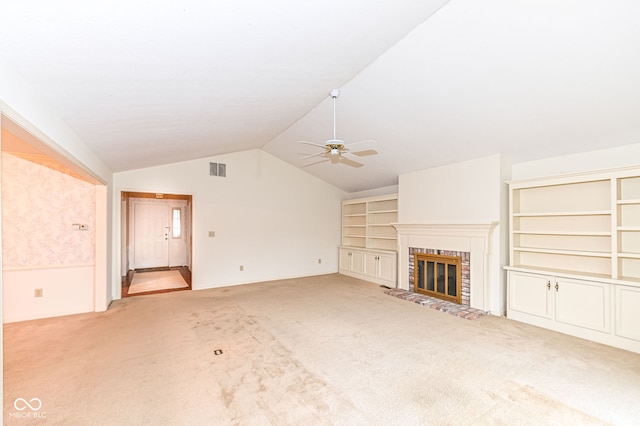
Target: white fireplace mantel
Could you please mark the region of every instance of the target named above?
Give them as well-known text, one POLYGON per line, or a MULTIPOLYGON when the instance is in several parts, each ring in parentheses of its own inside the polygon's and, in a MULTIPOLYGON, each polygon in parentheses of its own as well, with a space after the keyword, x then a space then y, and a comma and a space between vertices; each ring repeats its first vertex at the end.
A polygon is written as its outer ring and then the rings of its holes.
POLYGON ((402 223, 392 223, 400 235, 436 235, 459 236, 472 237, 470 236, 485 237, 490 235, 499 222, 491 222, 489 223, 402 223))
POLYGON ((409 290, 409 247, 470 252, 470 305, 475 308, 489 311, 490 288, 492 265, 494 261, 493 250, 493 236, 498 226, 498 222, 478 223, 392 223, 398 234, 398 288, 409 290))

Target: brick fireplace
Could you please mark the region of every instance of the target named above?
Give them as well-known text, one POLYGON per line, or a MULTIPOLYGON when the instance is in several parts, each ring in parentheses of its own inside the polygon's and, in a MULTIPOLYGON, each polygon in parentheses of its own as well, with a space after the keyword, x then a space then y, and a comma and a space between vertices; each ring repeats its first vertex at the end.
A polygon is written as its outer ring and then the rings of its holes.
POLYGON ((492 235, 498 223, 456 224, 433 223, 429 224, 405 224, 399 223, 393 224, 398 232, 398 288, 409 291, 413 291, 413 257, 416 252, 428 252, 459 256, 466 261, 463 265, 462 298, 461 304, 485 311, 489 310, 489 285, 491 266, 496 257, 492 254, 492 235))

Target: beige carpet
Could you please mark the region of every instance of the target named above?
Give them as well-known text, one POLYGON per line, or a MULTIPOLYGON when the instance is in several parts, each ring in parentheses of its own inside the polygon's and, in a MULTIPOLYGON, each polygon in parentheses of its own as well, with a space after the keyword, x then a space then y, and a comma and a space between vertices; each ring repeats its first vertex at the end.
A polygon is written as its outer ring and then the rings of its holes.
POLYGON ((337 274, 208 290, 166 293, 116 300, 107 312, 8 324, 4 328, 4 424, 115 425, 151 424, 164 425, 575 425, 602 424, 631 425, 640 423, 640 355, 495 317, 466 320, 384 294, 383 287, 337 274), (40 400, 46 420, 18 419, 14 402, 19 398, 40 400))
POLYGON ((159 290, 183 288, 189 287, 178 270, 167 270, 165 271, 139 272, 134 273, 133 279, 128 291, 128 294, 132 294, 159 290))

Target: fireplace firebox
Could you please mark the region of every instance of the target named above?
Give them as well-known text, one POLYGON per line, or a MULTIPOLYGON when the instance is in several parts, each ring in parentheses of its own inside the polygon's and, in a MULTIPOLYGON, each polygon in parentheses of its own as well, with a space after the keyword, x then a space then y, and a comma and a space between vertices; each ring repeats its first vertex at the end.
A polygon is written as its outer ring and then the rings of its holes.
POLYGON ((461 274, 462 266, 460 257, 435 254, 421 253, 414 253, 414 292, 423 294, 459 304, 461 303, 462 293, 461 284, 462 286, 461 274))

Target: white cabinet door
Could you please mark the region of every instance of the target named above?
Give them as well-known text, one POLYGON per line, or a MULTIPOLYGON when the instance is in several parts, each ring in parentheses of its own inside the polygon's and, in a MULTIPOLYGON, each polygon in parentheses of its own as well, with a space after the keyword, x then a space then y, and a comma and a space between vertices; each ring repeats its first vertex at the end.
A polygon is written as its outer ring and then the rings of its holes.
POLYGON ((627 286, 616 286, 615 293, 615 307, 616 317, 615 334, 619 336, 635 340, 640 341, 640 288, 627 286))
POLYGON ((341 272, 348 273, 352 275, 361 275, 364 270, 364 255, 362 251, 355 250, 347 248, 339 248, 339 268, 341 272))
POLYGON ((599 331, 609 332, 610 328, 610 285, 603 283, 576 280, 561 278, 556 278, 554 287, 555 299, 555 317, 556 321, 567 324, 580 326, 599 331))
POLYGON ((357 274, 363 274, 364 272, 364 253, 361 251, 353 251, 352 249, 351 254, 351 271, 357 274))
POLYGON ((367 278, 371 278, 375 282, 387 285, 395 286, 396 282, 396 257, 395 253, 365 252, 364 257, 364 274, 367 278))
POLYGON ((343 248, 339 249, 339 269, 343 271, 350 271, 351 269, 351 254, 350 250, 342 249, 343 248))
POLYGON ((364 276, 371 278, 378 278, 379 274, 378 253, 374 253, 366 252, 364 255, 364 276))
POLYGON ((385 254, 379 256, 379 270, 379 277, 383 280, 387 281, 391 284, 395 286, 397 273, 397 258, 395 254, 385 254))
POLYGON ((340 247, 339 252, 339 272, 347 275, 377 283, 395 287, 396 285, 397 266, 396 253, 392 252, 371 251, 366 249, 353 249, 349 247, 340 247))
POLYGON ((551 290, 553 278, 549 276, 541 275, 528 274, 516 272, 509 272, 509 290, 508 295, 509 305, 508 309, 551 319, 553 312, 552 307, 553 299, 553 294, 551 290))

